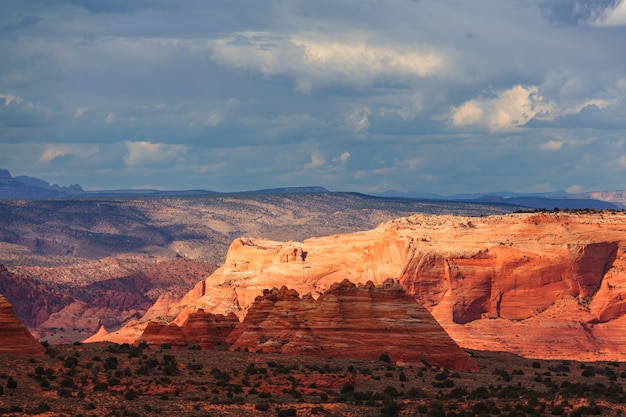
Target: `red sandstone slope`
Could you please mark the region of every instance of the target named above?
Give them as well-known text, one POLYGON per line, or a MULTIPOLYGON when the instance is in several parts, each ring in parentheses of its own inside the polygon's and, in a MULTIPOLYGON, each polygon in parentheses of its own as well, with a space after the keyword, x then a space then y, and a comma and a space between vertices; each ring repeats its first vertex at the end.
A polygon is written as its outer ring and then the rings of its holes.
MULTIPOLYGON (((309 293, 316 298, 334 283, 348 278, 351 282, 382 284, 386 278, 396 278, 407 291, 428 309, 453 339, 463 347, 507 351, 534 357, 583 359, 590 360, 611 359, 626 360, 622 346, 626 344, 626 217, 624 213, 569 214, 560 212, 481 217, 466 217, 417 215, 388 222, 370 231, 308 239, 302 242, 277 242, 259 239, 238 239, 233 242, 224 265, 185 296, 168 311, 180 325, 192 311, 202 308, 209 312, 225 314, 233 312, 241 318, 264 288, 287 286, 302 294, 309 293)), ((126 329, 113 336, 123 341, 126 329)))
POLYGON ((315 301, 309 294, 300 298, 297 292, 286 288, 267 290, 255 300, 244 320, 230 335, 229 339, 233 344, 232 349, 246 349, 257 351, 312 355, 330 357, 357 357, 374 360, 386 352, 392 361, 407 364, 423 364, 461 370, 477 369, 477 365, 445 332, 425 308, 415 302, 400 285, 389 279, 377 288, 371 281, 364 285, 355 285, 347 280, 335 284, 315 301))
POLYGON ((45 350, 41 344, 37 341, 24 325, 17 317, 14 312, 11 305, 4 296, 0 294, 0 354, 38 355, 42 355, 45 350))
POLYGON ((149 322, 141 335, 136 341, 136 343, 146 342, 150 346, 159 346, 163 344, 170 344, 172 347, 181 348, 197 345, 204 349, 212 349, 219 345, 225 345, 227 338, 233 330, 240 322, 234 314, 226 316, 219 314, 205 313, 203 309, 188 315, 187 320, 180 326, 174 323, 149 322))

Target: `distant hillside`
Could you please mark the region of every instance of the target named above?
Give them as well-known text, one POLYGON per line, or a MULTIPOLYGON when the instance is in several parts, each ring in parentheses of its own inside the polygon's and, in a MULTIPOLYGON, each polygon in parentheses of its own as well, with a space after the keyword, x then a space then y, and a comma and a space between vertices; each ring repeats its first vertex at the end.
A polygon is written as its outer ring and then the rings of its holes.
POLYGON ((56 184, 51 185, 47 182, 36 178, 25 176, 12 177, 9 171, 4 169, 0 169, 0 198, 8 199, 21 198, 53 198, 82 195, 86 192, 77 184, 68 186, 70 187, 56 185, 56 184))
POLYGON ((626 191, 588 192, 590 193, 569 194, 564 191, 525 194, 509 192, 497 192, 484 195, 476 194, 461 194, 445 196, 431 193, 402 192, 390 190, 377 195, 388 198, 405 198, 415 200, 438 201, 452 201, 498 203, 518 205, 530 208, 551 210, 555 208, 564 209, 582 209, 613 210, 626 208, 626 191))

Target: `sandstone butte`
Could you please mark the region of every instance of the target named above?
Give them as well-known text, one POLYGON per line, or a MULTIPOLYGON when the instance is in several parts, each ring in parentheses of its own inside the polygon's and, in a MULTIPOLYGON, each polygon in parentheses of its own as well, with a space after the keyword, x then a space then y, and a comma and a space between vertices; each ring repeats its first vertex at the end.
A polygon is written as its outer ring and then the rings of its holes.
MULTIPOLYGON (((500 216, 470 217, 418 214, 384 223, 375 229, 356 233, 311 238, 300 242, 278 242, 261 239, 240 238, 233 241, 223 265, 209 277, 199 283, 177 303, 173 303, 162 319, 181 325, 191 313, 199 309, 224 315, 233 313, 242 319, 256 298, 267 288, 287 286, 301 294, 310 293, 315 299, 335 283, 345 280, 365 284, 368 280, 379 286, 388 278, 396 279, 408 293, 429 311, 451 337, 463 348, 506 351, 529 357, 589 360, 626 360, 626 247, 626 213, 562 213, 519 213, 500 216)), ((91 337, 90 341, 109 340, 119 342, 133 342, 147 325, 147 320, 139 320, 101 338, 91 337)))
POLYGON ((392 362, 405 365, 412 364, 434 366, 460 370, 478 370, 477 365, 445 332, 428 311, 407 294, 402 286, 389 279, 379 286, 375 286, 371 281, 357 286, 347 280, 332 285, 330 289, 315 299, 310 295, 304 295, 300 298, 297 292, 284 286, 280 289, 265 290, 262 296, 256 297, 244 320, 228 337, 232 349, 345 358, 355 357, 376 360, 383 354, 387 354, 392 362))
POLYGON ((45 352, 44 348, 35 338, 18 318, 15 314, 11 305, 4 296, 0 294, 0 336, 0 354, 9 354, 33 356, 41 355, 45 352))
POLYGON ((208 313, 201 309, 197 311, 189 314, 185 322, 180 326, 173 322, 169 323, 154 321, 149 322, 141 335, 136 341, 136 343, 146 342, 150 347, 157 347, 165 344, 169 344, 173 347, 187 347, 195 345, 205 349, 213 349, 220 345, 227 345, 227 338, 239 323, 238 317, 231 313, 226 316, 219 314, 208 313))

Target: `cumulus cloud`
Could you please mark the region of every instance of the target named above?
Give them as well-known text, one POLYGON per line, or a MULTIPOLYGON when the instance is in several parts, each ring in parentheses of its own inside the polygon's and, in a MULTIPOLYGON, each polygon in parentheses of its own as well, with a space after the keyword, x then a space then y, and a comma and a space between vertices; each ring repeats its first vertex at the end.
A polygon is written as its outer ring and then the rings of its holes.
POLYGON ((347 163, 351 155, 350 152, 346 151, 341 154, 339 158, 340 162, 343 164, 347 163))
POLYGON ((136 166, 158 164, 167 163, 177 160, 189 151, 189 147, 182 145, 159 143, 153 143, 145 141, 138 141, 136 142, 127 142, 125 143, 129 153, 124 157, 124 163, 128 166, 136 166))
POLYGON ((10 94, 0 94, 0 119, 0 123, 6 126, 19 128, 46 125, 52 120, 53 112, 50 108, 30 102, 21 97, 10 94), (4 100, 4 105, 1 104, 4 100))
POLYGON ((108 115, 104 118, 105 123, 109 124, 109 125, 114 123, 115 121, 115 114, 111 112, 112 113, 108 113, 108 115))
POLYGON ((326 162, 324 155, 320 152, 314 152, 311 156, 311 160, 309 163, 305 164, 305 169, 313 169, 322 167, 326 162))
POLYGON ((372 84, 375 80, 396 79, 409 79, 417 77, 426 77, 443 74, 449 60, 443 53, 427 46, 405 45, 374 40, 372 36, 366 33, 335 34, 328 36, 315 33, 294 34, 289 36, 278 35, 267 32, 243 32, 236 35, 215 40, 211 43, 212 59, 227 67, 258 71, 266 76, 286 74, 294 78, 296 90, 309 95, 315 86, 334 84, 355 86, 372 84))
POLYGON ((100 147, 96 145, 66 144, 50 144, 46 146, 44 151, 39 158, 39 161, 46 163, 51 161, 58 157, 73 156, 84 158, 94 155, 100 152, 100 147))
POLYGON ((371 111, 368 106, 364 106, 353 109, 345 115, 345 125, 354 132, 358 134, 362 134, 366 132, 369 127, 369 118, 371 111))
POLYGON ((626 168, 626 155, 624 155, 619 158, 619 164, 622 168, 626 168))
POLYGON ((551 140, 544 143, 539 146, 540 149, 546 151, 556 151, 561 149, 564 143, 564 141, 559 141, 551 140))
POLYGON ((473 127, 487 130, 491 132, 499 132, 510 131, 523 126, 532 119, 545 117, 553 112, 555 108, 554 104, 544 99, 539 93, 539 88, 535 86, 526 87, 521 85, 517 85, 509 89, 496 92, 495 97, 472 99, 457 107, 453 107, 451 113, 451 121, 455 127, 473 127))
POLYGON ((575 194, 580 193, 583 191, 583 187, 581 185, 575 184, 571 186, 570 186, 565 189, 566 192, 570 194, 575 194))
POLYGON ((594 14, 588 22, 591 26, 605 27, 618 26, 622 26, 626 25, 626 0, 620 0, 617 4, 611 5, 594 14))
POLYGON ((87 109, 88 108, 80 107, 76 109, 74 113, 74 118, 77 119, 81 117, 86 113, 87 109))

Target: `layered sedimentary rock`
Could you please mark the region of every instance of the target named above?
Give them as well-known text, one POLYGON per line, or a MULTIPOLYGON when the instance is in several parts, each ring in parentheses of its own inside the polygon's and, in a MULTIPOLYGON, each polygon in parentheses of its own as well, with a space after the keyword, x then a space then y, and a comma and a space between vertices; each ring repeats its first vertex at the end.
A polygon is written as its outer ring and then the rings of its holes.
POLYGON ((257 351, 313 355, 331 357, 356 357, 374 360, 387 353, 393 362, 435 366, 463 370, 477 369, 477 365, 445 332, 426 309, 420 305, 399 285, 389 279, 377 287, 370 281, 363 285, 355 285, 347 280, 334 284, 316 300, 309 295, 299 296, 297 291, 286 288, 266 290, 256 298, 244 320, 230 335, 229 340, 233 344, 232 349, 246 349, 257 351))
MULTIPOLYGON (((381 284, 388 278, 397 279, 407 292, 428 310, 461 347, 510 351, 527 356, 553 358, 626 360, 622 347, 626 341, 626 216, 622 213, 521 213, 502 216, 472 217, 416 215, 387 222, 370 231, 308 239, 302 242, 278 242, 261 239, 235 239, 223 266, 200 283, 168 311, 180 326, 189 314, 201 308, 209 312, 225 314, 232 312, 243 318, 256 297, 266 288, 286 286, 302 294, 310 293, 315 299, 334 283, 347 279, 353 282, 381 284)), ((123 337, 124 329, 116 335, 123 337)))
POLYGON ((11 305, 4 296, 0 294, 0 354, 39 355, 43 354, 45 350, 42 345, 38 342, 21 321, 16 316, 11 305))
POLYGON ((136 341, 136 343, 146 342, 150 346, 159 346, 165 344, 169 344, 173 347, 182 348, 197 345, 204 349, 212 349, 220 345, 225 345, 227 338, 233 330, 239 323, 238 318, 232 313, 227 316, 216 314, 208 313, 203 310, 198 310, 188 316, 187 320, 180 326, 173 322, 169 323, 159 322, 149 322, 145 328, 142 334, 136 341))

